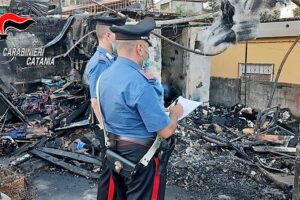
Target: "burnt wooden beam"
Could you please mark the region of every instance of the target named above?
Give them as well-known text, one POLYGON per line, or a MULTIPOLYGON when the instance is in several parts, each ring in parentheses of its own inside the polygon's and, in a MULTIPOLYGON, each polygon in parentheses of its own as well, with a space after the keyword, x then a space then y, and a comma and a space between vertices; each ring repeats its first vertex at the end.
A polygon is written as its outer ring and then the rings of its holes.
POLYGON ((10 165, 16 166, 21 164, 22 163, 23 163, 33 157, 31 154, 26 154, 22 156, 17 158, 17 159, 11 162, 10 161, 10 165))
POLYGON ((182 122, 179 122, 179 125, 188 129, 194 131, 194 135, 199 138, 205 140, 209 142, 214 143, 221 147, 226 147, 231 148, 237 151, 237 153, 238 153, 246 159, 248 160, 252 160, 250 158, 245 152, 243 148, 243 146, 238 146, 231 142, 223 138, 218 137, 207 133, 199 129, 195 128, 192 126, 182 122))
POLYGON ((9 99, 7 99, 5 95, 1 92, 0 93, 0 97, 9 108, 10 106, 10 110, 20 119, 24 122, 26 123, 27 122, 25 114, 24 116, 23 113, 19 111, 19 109, 11 103, 9 99))
POLYGON ((86 102, 81 105, 77 108, 65 118, 65 122, 66 124, 70 124, 72 122, 77 118, 84 112, 85 112, 90 104, 89 100, 88 102, 86 102))
POLYGON ((255 152, 272 152, 289 153, 294 153, 296 152, 296 148, 289 147, 275 146, 254 146, 252 147, 255 152))
POLYGON ((34 142, 30 144, 31 143, 26 144, 21 147, 17 149, 13 152, 12 152, 11 156, 18 156, 25 152, 26 152, 31 149, 37 147, 41 147, 45 144, 48 139, 47 137, 45 137, 41 138, 41 139, 34 142))
POLYGON ((65 151, 58 149, 42 147, 37 149, 45 153, 49 153, 49 154, 61 156, 71 158, 80 161, 97 165, 102 166, 102 164, 101 160, 100 160, 95 157, 89 156, 82 154, 66 151, 65 151))
POLYGON ((90 123, 88 119, 84 120, 78 122, 75 122, 69 125, 64 127, 56 128, 55 131, 59 131, 66 130, 68 129, 81 127, 90 125, 90 123))
POLYGON ((100 178, 100 174, 95 173, 84 169, 71 164, 67 163, 62 160, 48 154, 36 149, 34 149, 29 152, 36 156, 41 158, 49 162, 66 169, 72 172, 89 178, 93 178, 98 179, 100 178))

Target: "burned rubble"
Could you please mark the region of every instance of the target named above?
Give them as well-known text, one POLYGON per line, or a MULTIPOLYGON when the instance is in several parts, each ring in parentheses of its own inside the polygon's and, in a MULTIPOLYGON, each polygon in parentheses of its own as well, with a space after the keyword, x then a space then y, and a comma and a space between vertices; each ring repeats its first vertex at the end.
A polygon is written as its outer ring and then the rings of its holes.
MULTIPOLYGON (((168 166, 168 184, 178 186, 188 190, 208 194, 209 199, 291 199, 291 191, 294 180, 296 146, 299 138, 299 122, 288 109, 279 106, 260 111, 241 104, 238 104, 230 108, 201 106, 187 118, 179 122, 178 128, 175 135, 177 143, 168 166)), ((9 167, 0 168, 0 184, 0 189, 4 185, 14 185, 16 180, 20 180, 18 188, 24 188, 27 175, 31 175, 41 168, 58 171, 69 171, 73 173, 96 181, 100 176, 102 162, 99 155, 99 141, 90 126, 90 105, 87 87, 81 82, 81 76, 85 68, 76 66, 72 69, 68 75, 54 75, 34 80, 11 83, 14 92, 5 92, 0 89, 0 158, 9 158, 9 167), (23 92, 26 84, 27 91, 23 92), (1 178, 6 176, 11 178, 1 178)), ((78 16, 69 18, 63 27, 61 21, 54 23, 63 29, 56 37, 52 36, 42 41, 45 48, 49 47, 59 42, 69 29, 73 30, 72 34, 68 33, 68 38, 64 38, 67 48, 71 46, 92 28, 92 26, 81 27, 82 19, 78 16)), ((87 38, 81 50, 68 53, 82 56, 86 62, 95 46, 95 38, 87 38)), ((12 197, 15 185, 3 191, 12 197)), ((61 53, 65 50, 63 45, 58 51, 52 49, 51 52, 61 53)), ((65 66, 66 61, 62 59, 60 65, 65 66)), ((133 12, 135 17, 139 17, 137 13, 133 12)), ((167 18, 174 18, 169 14, 167 18)), ((16 199, 24 197, 13 197, 16 199)), ((167 99, 169 104, 171 99, 167 99)))
MULTIPOLYGON (((239 104, 230 108, 201 106, 188 117, 181 121, 176 133, 177 143, 168 167, 169 178, 167 184, 179 186, 191 191, 196 191, 209 194, 210 199, 290 199, 294 176, 296 146, 298 141, 299 121, 293 117, 289 110, 276 107, 263 111, 259 111, 239 104)), ((11 167, 30 174, 44 167, 55 165, 59 169, 63 169, 88 178, 98 179, 101 168, 101 161, 98 155, 99 151, 98 147, 99 141, 89 126, 89 111, 90 107, 88 99, 87 88, 79 81, 71 81, 70 77, 55 77, 41 80, 38 84, 37 91, 27 94, 5 93, 1 91, 1 100, 5 106, 1 109, 1 126, 0 155, 9 158, 11 167)))
POLYGON ((178 141, 169 165, 169 184, 175 184, 190 190, 199 191, 210 194, 208 199, 291 199, 291 191, 294 181, 295 153, 298 139, 299 125, 299 121, 293 117, 288 109, 281 109, 277 106, 274 111, 268 112, 264 115, 257 111, 239 104, 231 108, 213 107, 200 107, 188 118, 184 121, 180 122, 180 126, 177 131, 176 136, 178 141), (264 123, 263 127, 259 127, 260 123, 264 123))
MULTIPOLYGON (((86 86, 77 81, 70 81, 70 78, 66 79, 59 77, 54 77, 51 79, 42 79, 40 83, 41 85, 36 92, 27 94, 6 94, 1 91, 1 102, 5 105, 1 119, 0 156, 11 156, 11 161, 10 165, 34 171, 35 168, 29 167, 34 159, 39 158, 64 168, 81 175, 92 178, 99 178, 99 170, 101 163, 97 156, 99 142, 96 138, 94 134, 89 128, 89 103, 86 86)), ((36 165, 35 167, 38 168, 46 165, 36 165)))
POLYGON ((26 183, 26 177, 22 174, 12 169, 3 167, 0 166, 0 194, 0 199, 4 199, 5 200, 10 198, 15 199, 23 199, 27 200, 35 198, 34 197, 34 193, 29 191, 30 190, 26 183))

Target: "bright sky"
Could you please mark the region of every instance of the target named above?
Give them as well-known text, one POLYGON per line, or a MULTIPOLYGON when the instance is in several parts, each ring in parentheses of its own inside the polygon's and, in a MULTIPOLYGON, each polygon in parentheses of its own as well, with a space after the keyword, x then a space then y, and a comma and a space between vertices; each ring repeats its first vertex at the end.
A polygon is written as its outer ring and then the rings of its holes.
POLYGON ((284 7, 285 6, 282 6, 281 13, 281 18, 288 18, 293 17, 293 9, 297 7, 295 4, 291 3, 290 4, 284 7))

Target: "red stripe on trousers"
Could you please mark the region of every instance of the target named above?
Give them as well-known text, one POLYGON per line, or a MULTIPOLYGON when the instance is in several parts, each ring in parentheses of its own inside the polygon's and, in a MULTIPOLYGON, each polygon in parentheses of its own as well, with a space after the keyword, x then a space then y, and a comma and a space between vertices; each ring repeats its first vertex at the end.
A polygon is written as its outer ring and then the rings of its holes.
POLYGON ((115 188, 114 182, 112 176, 110 176, 109 184, 108 199, 109 200, 113 200, 114 196, 114 192, 115 188))
POLYGON ((155 172, 154 181, 152 193, 152 200, 158 200, 158 196, 160 183, 159 166, 160 162, 158 158, 159 157, 154 157, 155 165, 155 172))

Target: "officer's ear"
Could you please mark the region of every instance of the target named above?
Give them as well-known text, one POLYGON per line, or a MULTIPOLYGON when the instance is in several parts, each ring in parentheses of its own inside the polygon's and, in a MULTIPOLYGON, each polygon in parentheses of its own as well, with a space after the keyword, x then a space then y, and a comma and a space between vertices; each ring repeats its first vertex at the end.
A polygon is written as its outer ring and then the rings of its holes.
POLYGON ((139 42, 137 42, 136 45, 136 50, 138 55, 141 56, 143 55, 143 47, 141 43, 139 42))
POLYGON ((114 33, 110 32, 108 32, 106 33, 106 37, 108 40, 112 40, 116 37, 114 37, 114 33))

